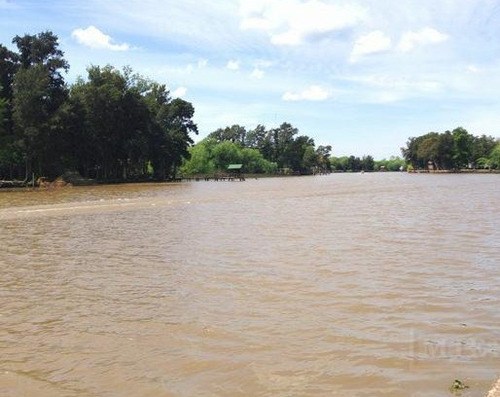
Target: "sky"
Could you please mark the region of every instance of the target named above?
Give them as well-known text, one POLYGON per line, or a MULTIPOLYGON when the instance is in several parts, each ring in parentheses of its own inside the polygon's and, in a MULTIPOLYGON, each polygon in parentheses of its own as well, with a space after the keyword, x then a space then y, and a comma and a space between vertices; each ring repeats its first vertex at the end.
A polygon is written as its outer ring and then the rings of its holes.
POLYGON ((130 66, 135 72, 168 86, 173 97, 180 97, 194 104, 199 133, 196 142, 218 128, 239 124, 251 129, 260 124, 269 129, 287 122, 315 140, 316 145, 333 145, 333 156, 356 155, 371 155, 378 159, 399 155, 408 138, 432 131, 441 132, 462 126, 475 135, 487 134, 500 138, 500 0, 145 0, 0 0, 0 43, 14 50, 11 40, 15 35, 34 34, 49 30, 58 36, 61 49, 70 65, 66 80, 70 85, 79 76, 86 78, 86 68, 92 65, 130 66))

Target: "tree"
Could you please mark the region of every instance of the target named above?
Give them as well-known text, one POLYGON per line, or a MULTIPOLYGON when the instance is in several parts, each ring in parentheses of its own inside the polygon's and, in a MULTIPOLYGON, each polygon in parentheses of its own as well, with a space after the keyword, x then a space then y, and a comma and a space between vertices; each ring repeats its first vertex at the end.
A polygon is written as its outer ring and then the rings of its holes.
POLYGON ((290 154, 291 150, 290 145, 292 145, 295 136, 298 132, 298 129, 294 128, 291 124, 287 123, 282 123, 278 128, 272 129, 269 133, 270 137, 270 141, 272 145, 272 156, 271 160, 277 163, 279 168, 284 168, 291 167, 290 160, 290 154))
POLYGON ((329 171, 331 168, 330 157, 332 149, 331 145, 324 146, 320 145, 316 150, 316 157, 317 165, 319 169, 325 171, 329 171))
POLYGON ((79 102, 84 110, 86 123, 85 141, 93 150, 87 154, 93 158, 85 160, 88 167, 94 170, 93 177, 108 179, 122 177, 124 161, 126 162, 126 147, 127 133, 134 127, 129 124, 124 102, 127 92, 127 81, 119 71, 109 65, 103 68, 96 66, 88 67, 88 83, 81 80, 72 87, 72 97, 79 102))
POLYGON ((275 163, 272 163, 264 159, 261 153, 256 149, 242 147, 240 144, 225 140, 219 143, 212 137, 207 137, 189 149, 190 154, 190 158, 184 162, 181 168, 181 173, 188 175, 210 174, 216 172, 226 172, 228 164, 239 163, 243 164, 243 171, 250 173, 269 173, 276 172, 277 168, 275 163))
POLYGON ((478 137, 473 137, 472 148, 472 155, 473 161, 477 163, 480 158, 487 158, 491 153, 497 143, 495 139, 491 136, 486 136, 484 134, 478 137))
POLYGON ((374 163, 374 158, 370 155, 366 155, 362 157, 360 164, 361 169, 365 171, 373 171, 374 169, 375 161, 374 163))
POLYGON ((352 155, 348 157, 346 166, 346 170, 349 171, 356 172, 361 171, 361 159, 358 157, 352 155))
POLYGON ((245 127, 236 124, 230 127, 223 128, 225 129, 220 128, 208 135, 208 138, 213 139, 218 143, 225 141, 230 141, 239 144, 244 147, 246 146, 246 139, 247 133, 245 127))
POLYGON ((489 165, 492 168, 496 169, 500 169, 500 142, 498 142, 492 151, 489 157, 489 165))
POLYGON ((473 160, 473 136, 468 133, 465 129, 461 127, 456 127, 451 133, 453 140, 453 156, 452 154, 454 168, 464 168, 471 164, 473 160))
POLYGON ((337 171, 347 171, 348 169, 349 157, 347 156, 344 156, 340 157, 331 157, 330 160, 330 165, 332 170, 337 171))
POLYGON ((216 169, 220 171, 225 171, 229 164, 238 163, 242 163, 241 147, 236 143, 229 141, 224 141, 215 145, 212 150, 212 158, 216 169))
POLYGON ((282 157, 285 166, 290 168, 295 171, 298 171, 302 173, 307 173, 311 172, 311 168, 316 164, 316 158, 314 140, 306 135, 301 135, 290 141, 285 147, 282 157))
POLYGON ((7 106, 8 102, 7 99, 0 97, 0 136, 1 136, 5 135, 6 129, 6 124, 7 110, 7 106))
POLYGON ((67 90, 61 73, 68 70, 69 66, 63 57, 62 51, 58 49, 57 37, 52 32, 48 31, 35 35, 16 36, 12 41, 17 45, 19 52, 19 67, 13 79, 13 99, 12 103, 14 128, 18 141, 26 162, 26 179, 30 176, 34 165, 39 174, 53 174, 57 169, 57 158, 60 153, 53 153, 57 145, 57 141, 51 133, 54 127, 53 118, 55 114, 67 97, 67 90))
POLYGON ((175 176, 175 169, 182 164, 182 158, 189 158, 188 148, 193 142, 190 136, 190 133, 198 133, 197 126, 192 119, 194 115, 194 108, 192 104, 179 98, 177 98, 167 105, 167 114, 169 121, 165 124, 166 126, 165 133, 171 146, 169 151, 164 154, 170 157, 167 162, 169 166, 167 170, 171 171, 175 176))
POLYGON ((436 132, 431 132, 416 138, 410 138, 407 143, 407 147, 402 149, 402 153, 406 161, 412 165, 412 167, 419 169, 426 168, 428 163, 431 162, 436 169, 448 169, 454 166, 452 157, 453 151, 453 135, 448 131, 443 134, 440 134, 436 132))
POLYGON ((204 139, 195 145, 189 148, 190 157, 185 159, 180 170, 181 174, 190 175, 205 175, 214 173, 216 169, 212 156, 211 149, 216 143, 211 141, 210 139, 204 139))
POLYGON ((304 150, 303 151, 303 156, 302 156, 300 168, 302 169, 302 172, 310 172, 313 168, 317 166, 318 162, 318 156, 315 150, 314 146, 308 145, 306 145, 304 150))
POLYGON ((402 155, 406 162, 412 165, 413 168, 420 169, 425 167, 426 165, 424 161, 423 162, 420 156, 419 157, 418 151, 420 144, 425 138, 423 135, 418 137, 410 137, 407 142, 406 147, 401 148, 402 155))
POLYGON ((268 142, 267 137, 267 132, 264 126, 259 124, 256 128, 247 132, 246 137, 246 146, 250 148, 257 149, 262 152, 262 151, 268 142))
POLYGON ((243 148, 241 151, 241 161, 244 168, 244 172, 255 173, 273 173, 277 171, 277 164, 267 161, 257 149, 247 148, 243 148))
POLYGON ((392 156, 387 160, 388 159, 383 159, 375 162, 374 170, 381 171, 383 170, 388 171, 398 171, 406 169, 406 164, 405 160, 399 157, 393 156, 392 156))
POLYGON ((10 135, 12 131, 12 108, 13 86, 13 82, 14 76, 18 68, 17 54, 9 50, 4 46, 0 44, 0 101, 3 101, 2 109, 3 113, 2 117, 3 129, 4 135, 10 135))

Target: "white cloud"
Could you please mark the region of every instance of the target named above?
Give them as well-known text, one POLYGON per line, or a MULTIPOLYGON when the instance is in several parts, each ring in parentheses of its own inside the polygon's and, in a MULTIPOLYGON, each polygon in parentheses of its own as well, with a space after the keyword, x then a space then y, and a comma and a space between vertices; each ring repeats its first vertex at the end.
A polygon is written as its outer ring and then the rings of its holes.
POLYGON ((353 62, 366 55, 377 53, 389 50, 392 46, 392 42, 391 38, 386 35, 381 31, 377 30, 360 37, 356 41, 353 48, 350 59, 353 62))
POLYGON ((85 29, 76 29, 72 32, 72 36, 78 41, 76 42, 94 49, 105 49, 115 51, 126 51, 130 49, 129 45, 125 43, 121 44, 113 44, 113 39, 109 36, 100 31, 99 29, 94 26, 90 26, 85 29))
POLYGON ((480 71, 480 70, 477 66, 473 65, 469 65, 467 68, 467 71, 471 73, 479 73, 480 71))
POLYGON ((272 66, 273 66, 274 63, 272 61, 264 60, 258 60, 254 62, 254 66, 257 68, 268 68, 272 66))
POLYGON ((297 31, 291 30, 288 31, 280 34, 276 34, 271 36, 271 43, 277 45, 289 45, 293 46, 295 45, 299 45, 302 43, 303 39, 302 35, 297 31))
POLYGON ((250 75, 252 78, 261 79, 262 79, 264 75, 264 71, 258 68, 255 68, 250 75))
POLYGON ((239 70, 240 66, 239 61, 231 60, 226 64, 226 68, 234 71, 239 70))
POLYGON ((400 51, 405 52, 411 51, 416 45, 422 45, 433 44, 443 42, 449 39, 448 35, 440 32, 432 28, 427 27, 417 32, 408 32, 403 35, 399 43, 398 48, 400 51))
POLYGON ((312 36, 346 29, 357 25, 367 17, 367 10, 355 4, 347 4, 343 5, 331 4, 318 0, 301 1, 297 0, 269 0, 265 1, 259 0, 240 0, 240 12, 242 19, 240 26, 243 30, 251 29, 265 31, 269 34, 271 43, 278 45, 297 45, 302 44, 312 36))
POLYGON ((204 59, 199 59, 196 64, 196 68, 192 63, 189 63, 185 68, 185 72, 189 74, 193 73, 197 67, 198 70, 206 68, 206 67, 208 64, 208 60, 204 59))
POLYGON ((172 93, 172 97, 176 98, 180 98, 185 96, 187 92, 187 88, 182 86, 180 87, 179 87, 174 91, 172 93))
POLYGON ((208 60, 206 59, 199 59, 198 62, 198 68, 201 69, 205 68, 208 64, 208 60))
POLYGON ((282 99, 286 101, 322 101, 328 99, 331 95, 329 91, 322 87, 318 85, 312 85, 301 92, 297 93, 287 92, 283 94, 282 99))

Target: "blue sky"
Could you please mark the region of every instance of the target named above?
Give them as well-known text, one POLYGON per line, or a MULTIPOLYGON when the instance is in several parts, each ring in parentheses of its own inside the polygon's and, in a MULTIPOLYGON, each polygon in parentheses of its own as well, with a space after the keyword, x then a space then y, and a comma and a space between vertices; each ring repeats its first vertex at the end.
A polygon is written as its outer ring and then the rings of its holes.
POLYGON ((51 30, 59 37, 60 45, 71 68, 65 80, 71 83, 79 76, 85 76, 88 65, 131 66, 134 71, 167 85, 172 94, 194 103, 201 139, 219 127, 236 124, 252 128, 260 123, 271 129, 285 120, 315 139, 316 144, 332 144, 334 156, 371 154, 378 159, 400 154, 400 147, 404 146, 408 137, 462 126, 477 135, 484 134, 500 137, 500 0, 226 0, 222 1, 194 0, 53 0, 49 1, 17 0, 0 0, 0 43, 12 48, 11 41, 14 36, 51 30))

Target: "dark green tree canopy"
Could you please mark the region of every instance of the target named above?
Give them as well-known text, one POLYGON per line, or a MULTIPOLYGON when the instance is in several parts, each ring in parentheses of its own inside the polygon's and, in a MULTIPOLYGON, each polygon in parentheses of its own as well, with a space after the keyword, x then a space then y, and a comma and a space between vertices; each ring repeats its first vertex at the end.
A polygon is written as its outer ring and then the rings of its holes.
POLYGON ((431 132, 421 136, 409 138, 406 147, 401 149, 404 159, 413 167, 417 169, 424 169, 431 165, 435 169, 456 169, 473 167, 477 167, 479 163, 484 164, 484 159, 490 156, 497 141, 493 137, 483 135, 479 137, 472 135, 465 129, 460 126, 451 131, 446 131, 443 133, 431 132))
POLYGON ((20 178, 31 178, 33 174, 54 177, 67 170, 78 170, 82 175, 95 178, 127 180, 133 178, 147 178, 151 176, 163 180, 172 177, 184 157, 189 155, 188 149, 193 142, 191 134, 197 134, 197 127, 193 120, 195 110, 191 103, 178 99, 172 100, 165 86, 136 74, 128 66, 121 71, 111 66, 89 66, 87 80, 80 78, 69 88, 64 81, 64 75, 70 67, 59 47, 57 36, 49 31, 33 35, 16 36, 13 41, 19 52, 11 52, 0 44, 0 178, 4 175, 20 178))

